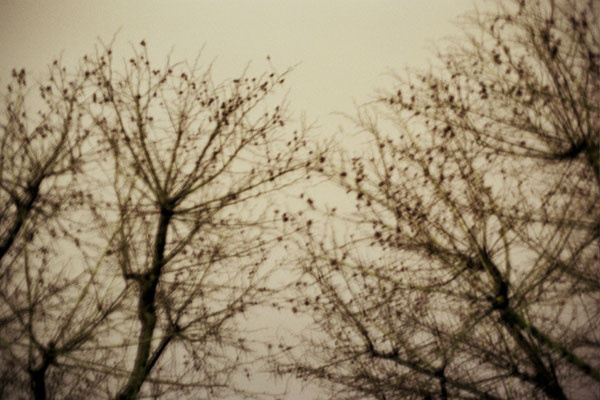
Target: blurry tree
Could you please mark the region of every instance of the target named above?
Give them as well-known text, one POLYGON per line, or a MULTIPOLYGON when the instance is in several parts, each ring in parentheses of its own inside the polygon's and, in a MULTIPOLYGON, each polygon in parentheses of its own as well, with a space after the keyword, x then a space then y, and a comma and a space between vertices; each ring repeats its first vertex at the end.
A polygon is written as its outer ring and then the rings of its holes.
POLYGON ((351 153, 324 162, 319 170, 355 199, 356 212, 337 216, 329 209, 325 228, 310 219, 308 232, 301 243, 307 257, 300 264, 304 274, 293 310, 311 314, 316 330, 306 335, 303 347, 291 351, 278 368, 330 387, 333 399, 533 398, 600 398, 600 17, 598 2, 574 0, 541 0, 537 1, 496 1, 493 11, 472 16, 463 38, 440 53, 439 63, 426 73, 411 72, 377 105, 361 110, 355 122, 371 139, 371 148, 354 157, 351 153))
POLYGON ((61 207, 65 199, 65 191, 68 186, 69 180, 74 178, 81 169, 81 149, 87 135, 80 128, 82 114, 78 102, 83 83, 81 79, 71 80, 66 70, 55 61, 50 68, 50 77, 47 83, 39 85, 39 98, 32 108, 32 88, 28 83, 25 69, 12 71, 12 78, 4 92, 1 126, 2 132, 1 142, 0 167, 1 213, 2 223, 0 234, 0 275, 3 279, 13 271, 10 267, 12 259, 22 248, 23 241, 19 242, 20 237, 35 234, 31 230, 33 225, 40 219, 48 220, 65 210, 61 207), (37 105, 40 112, 31 112, 37 105))
MULTIPOLYGON (((31 85, 24 69, 12 72, 12 78, 5 89, 1 119, 0 178, 0 398, 17 398, 26 392, 37 398, 46 398, 48 391, 68 397, 77 393, 71 386, 59 388, 61 381, 82 378, 81 372, 63 363, 65 356, 84 351, 81 346, 93 338, 93 332, 107 317, 116 303, 106 302, 106 309, 99 308, 98 287, 94 284, 97 271, 79 266, 73 269, 73 263, 60 255, 66 250, 82 254, 81 265, 86 262, 79 237, 82 226, 75 221, 83 209, 84 197, 77 190, 83 176, 90 131, 82 128, 84 108, 83 96, 86 80, 85 75, 69 71, 56 60, 49 68, 48 79, 31 85), (59 364, 65 368, 56 369, 59 364)), ((85 377, 77 385, 81 388, 94 384, 85 377)), ((92 204, 87 198, 85 204, 92 204)))
POLYGON ((107 265, 116 266, 129 294, 124 306, 123 321, 123 358, 117 366, 119 373, 115 378, 119 399, 134 399, 141 393, 163 396, 169 390, 190 391, 194 398, 215 396, 230 388, 231 374, 241 368, 241 354, 248 349, 235 321, 249 308, 261 304, 269 298, 263 266, 269 245, 277 243, 279 221, 268 217, 269 195, 302 178, 311 157, 304 133, 285 128, 286 106, 274 95, 283 84, 287 73, 270 72, 253 77, 245 73, 218 86, 212 81, 210 69, 193 64, 167 62, 163 67, 152 67, 143 40, 123 68, 115 66, 110 47, 86 62, 94 84, 90 109, 95 131, 108 146, 107 163, 102 164, 111 189, 102 193, 107 202, 106 208, 97 212, 98 225, 106 231, 110 251, 106 259, 107 265))
POLYGON ((24 73, 17 73, 7 96, 2 146, 2 238, 1 322, 2 396, 46 398, 120 398, 179 396, 210 398, 234 393, 231 376, 244 368, 244 356, 250 348, 238 323, 247 310, 269 299, 268 270, 263 267, 271 245, 278 243, 281 218, 267 217, 272 195, 306 176, 305 170, 316 155, 309 150, 304 131, 298 132, 286 127, 287 111, 284 97, 277 95, 288 72, 251 76, 246 72, 217 86, 211 77, 211 71, 197 63, 171 63, 153 67, 143 40, 124 63, 113 60, 112 45, 99 46, 95 55, 84 57, 77 72, 70 75, 58 64, 51 66, 51 84, 40 89, 46 104, 38 126, 27 130, 24 99, 26 89, 24 73))

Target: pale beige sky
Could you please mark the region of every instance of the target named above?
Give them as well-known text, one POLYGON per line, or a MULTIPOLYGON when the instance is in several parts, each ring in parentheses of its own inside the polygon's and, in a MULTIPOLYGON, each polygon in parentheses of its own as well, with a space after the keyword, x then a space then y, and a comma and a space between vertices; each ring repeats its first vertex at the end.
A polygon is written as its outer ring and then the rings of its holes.
MULTIPOLYGON (((128 45, 145 39, 153 59, 160 64, 172 48, 176 60, 194 58, 203 46, 203 58, 207 63, 215 60, 214 73, 217 80, 236 77, 249 62, 259 72, 267 67, 266 55, 270 56, 274 66, 280 70, 298 64, 288 81, 290 107, 295 116, 304 111, 309 121, 318 120, 317 134, 329 135, 342 120, 330 113, 338 111, 352 113, 355 105, 371 100, 376 90, 391 82, 388 72, 409 66, 426 68, 432 56, 430 50, 444 38, 458 32, 452 21, 471 8, 476 0, 197 0, 157 1, 150 0, 0 0, 0 84, 5 85, 12 67, 23 68, 42 74, 46 65, 61 54, 67 64, 92 51, 98 37, 108 42, 118 30, 116 54, 125 56, 128 45)), ((296 384, 287 399, 311 399, 316 391, 299 393, 296 384)))
POLYGON ((369 100, 375 89, 389 82, 386 72, 391 69, 400 70, 405 66, 426 66, 431 55, 428 51, 442 38, 457 31, 450 21, 470 8, 474 0, 249 0, 245 1, 203 0, 170 1, 144 0, 39 0, 0 0, 0 82, 4 81, 13 67, 23 67, 39 71, 60 53, 67 62, 91 51, 98 37, 107 41, 119 30, 117 46, 123 48, 144 38, 148 43, 155 60, 162 62, 162 57, 174 48, 176 58, 192 58, 204 45, 203 60, 209 62, 216 59, 216 78, 230 78, 239 73, 249 61, 258 69, 265 69, 267 54, 279 70, 300 63, 289 81, 291 107, 298 112, 306 111, 309 119, 324 122, 332 111, 352 111, 354 102, 361 103, 369 100))

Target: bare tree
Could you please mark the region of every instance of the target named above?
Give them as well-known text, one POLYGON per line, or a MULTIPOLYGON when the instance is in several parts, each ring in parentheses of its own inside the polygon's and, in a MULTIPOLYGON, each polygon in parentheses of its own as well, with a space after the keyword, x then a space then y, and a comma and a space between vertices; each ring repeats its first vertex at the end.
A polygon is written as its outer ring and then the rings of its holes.
POLYGON ((24 72, 16 73, 7 94, 1 153, 2 229, 0 328, 3 396, 45 398, 162 398, 167 395, 210 398, 244 391, 232 385, 232 376, 245 367, 250 346, 240 323, 249 309, 264 303, 271 295, 265 263, 271 246, 280 242, 281 216, 272 217, 272 195, 306 176, 305 170, 317 155, 309 150, 305 130, 288 129, 285 93, 280 93, 289 70, 252 76, 245 70, 240 76, 216 85, 209 70, 198 63, 174 63, 167 59, 163 66, 153 67, 143 40, 123 63, 114 60, 111 46, 100 45, 94 56, 85 56, 76 72, 70 74, 57 63, 51 66, 49 83, 40 86, 42 112, 34 128, 27 127, 29 111, 39 103, 25 103, 27 88, 24 72))
POLYGON ((128 311, 122 316, 131 318, 125 338, 125 356, 118 366, 123 373, 114 377, 120 388, 115 397, 122 399, 135 399, 148 381, 156 396, 175 389, 192 390, 196 398, 201 393, 208 397, 228 389, 232 373, 241 367, 240 353, 247 351, 243 336, 237 333, 236 320, 249 308, 268 300, 263 264, 270 244, 277 243, 276 221, 266 215, 270 195, 301 178, 311 158, 303 133, 285 128, 286 106, 273 95, 284 82, 287 72, 272 72, 253 77, 244 72, 234 79, 215 86, 208 69, 197 64, 170 64, 154 69, 149 60, 146 45, 143 41, 122 69, 115 66, 110 48, 106 49, 87 63, 95 84, 90 111, 94 121, 94 128, 108 145, 105 173, 112 189, 104 193, 108 209, 97 213, 102 226, 117 234, 108 238, 111 251, 106 263, 118 267, 119 277, 129 289, 128 311))
POLYGON ((78 101, 83 83, 81 79, 70 77, 65 69, 56 60, 51 67, 49 81, 34 88, 27 84, 27 78, 25 69, 12 71, 12 79, 7 86, 3 101, 1 152, 0 165, 2 200, 1 217, 3 222, 0 240, 0 260, 2 264, 1 277, 5 278, 10 272, 11 257, 16 251, 18 239, 22 236, 36 234, 27 229, 39 218, 48 219, 62 211, 61 205, 64 200, 64 190, 69 180, 74 178, 80 170, 82 162, 81 157, 82 146, 87 135, 80 130, 82 116, 78 101), (38 110, 37 114, 31 91, 39 89, 38 110))
POLYGON ((450 398, 600 398, 600 306, 600 219, 599 8, 595 2, 542 0, 529 2, 497 2, 495 10, 470 17, 464 38, 440 53, 439 64, 430 71, 409 73, 379 104, 360 111, 356 123, 371 139, 371 152, 324 160, 320 170, 355 199, 356 212, 338 217, 328 214, 331 225, 318 229, 313 221, 301 244, 307 257, 299 264, 305 275, 294 308, 312 315, 316 328, 279 368, 329 386, 335 399, 450 398))
MULTIPOLYGON (((83 210, 83 202, 75 189, 83 175, 89 131, 82 128, 84 122, 82 97, 87 77, 77 72, 68 71, 56 60, 49 68, 48 79, 31 86, 24 69, 14 72, 3 97, 2 132, 0 155, 0 220, 0 350, 1 397, 23 395, 29 392, 34 398, 47 398, 47 385, 53 393, 68 396, 77 394, 64 386, 59 391, 58 386, 81 373, 74 368, 56 369, 68 355, 73 356, 93 336, 92 332, 110 313, 112 305, 103 310, 99 308, 98 288, 95 284, 97 271, 75 265, 59 253, 66 251, 78 252, 81 245, 79 238, 82 226, 73 221, 83 210)), ((85 378, 79 381, 80 389, 91 384, 85 378)))

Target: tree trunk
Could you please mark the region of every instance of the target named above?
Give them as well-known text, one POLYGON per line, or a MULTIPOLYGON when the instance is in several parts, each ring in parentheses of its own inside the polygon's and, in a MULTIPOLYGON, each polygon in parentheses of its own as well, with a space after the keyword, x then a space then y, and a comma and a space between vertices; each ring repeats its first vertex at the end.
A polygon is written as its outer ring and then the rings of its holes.
POLYGON ((30 377, 31 387, 35 400, 45 400, 46 398, 45 378, 45 374, 46 368, 40 368, 42 369, 37 369, 30 372, 30 377))
POLYGON ((162 268, 164 264, 164 252, 167 239, 168 228, 173 212, 162 207, 156 235, 152 269, 139 277, 138 280, 140 287, 140 291, 138 301, 138 315, 141 325, 134 366, 130 374, 128 381, 117 397, 120 400, 132 400, 136 398, 153 365, 150 361, 153 336, 157 320, 155 305, 157 287, 159 282, 162 268))
POLYGON ((45 375, 48 368, 54 360, 53 347, 50 347, 49 352, 45 353, 41 365, 37 368, 29 370, 31 390, 32 390, 35 400, 46 400, 47 397, 45 381, 45 375))

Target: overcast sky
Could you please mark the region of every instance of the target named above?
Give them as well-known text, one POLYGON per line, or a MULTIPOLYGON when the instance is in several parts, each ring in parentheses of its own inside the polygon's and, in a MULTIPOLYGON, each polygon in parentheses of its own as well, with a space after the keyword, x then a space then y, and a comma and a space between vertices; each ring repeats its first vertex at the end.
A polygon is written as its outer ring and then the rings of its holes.
MULTIPOLYGON (((473 0, 263 0, 211 1, 87 0, 0 0, 0 84, 5 85, 11 69, 24 67, 35 73, 42 73, 46 65, 61 54, 67 65, 92 50, 98 38, 108 42, 118 30, 116 46, 117 55, 126 56, 127 47, 144 39, 154 60, 160 63, 173 48, 175 60, 194 58, 203 47, 202 60, 215 61, 214 70, 216 80, 236 77, 248 63, 259 72, 267 68, 267 54, 278 71, 297 65, 292 75, 287 80, 291 110, 296 116, 304 112, 309 121, 318 121, 318 135, 329 135, 340 121, 332 112, 352 112, 355 105, 371 100, 376 90, 391 82, 388 72, 409 67, 426 67, 432 58, 431 51, 443 39, 458 32, 453 23, 457 17, 473 7, 473 0)), ((311 398, 307 395, 295 394, 287 399, 311 398)))
POLYGON ((173 48, 176 59, 192 58, 204 46, 202 59, 208 62, 216 60, 216 78, 234 77, 250 62, 260 71, 267 66, 265 58, 269 54, 275 67, 282 70, 299 63, 289 81, 291 108, 298 113, 305 111, 309 120, 329 121, 329 113, 336 111, 351 112, 355 103, 363 103, 371 98, 375 90, 390 82, 387 72, 410 66, 427 66, 431 48, 443 38, 457 31, 451 21, 472 6, 472 0, 390 0, 386 1, 328 0, 147 1, 107 0, 98 1, 70 0, 39 1, 27 0, 0 0, 0 79, 5 82, 7 75, 14 66, 40 71, 55 57, 62 54, 65 61, 70 61, 92 50, 98 37, 108 42, 118 30, 117 47, 122 49, 145 38, 154 59, 158 61, 173 48))

